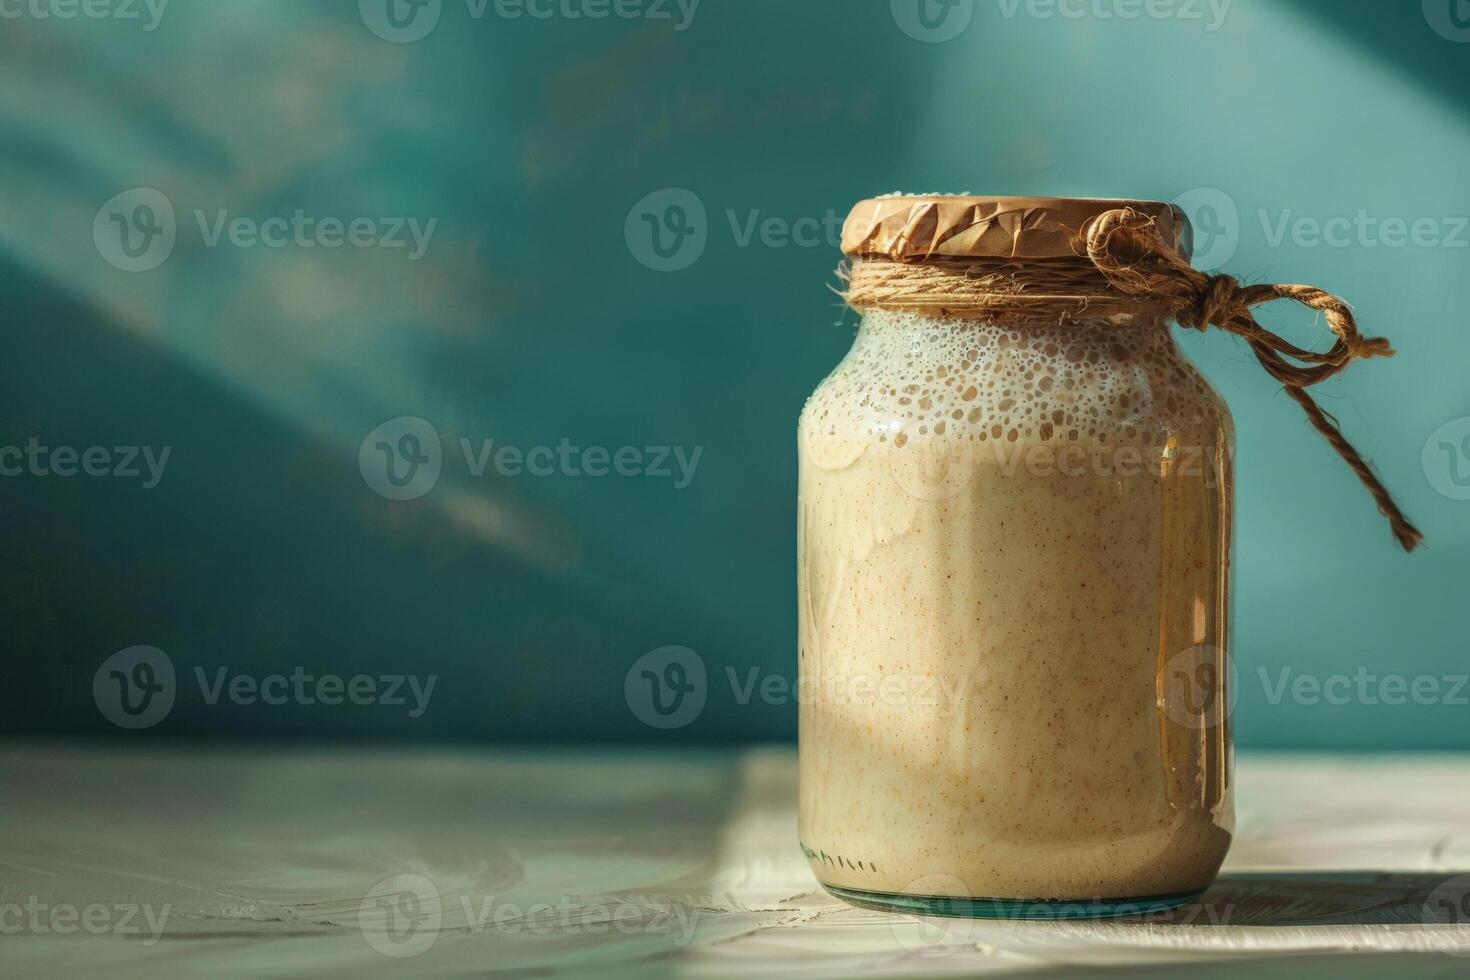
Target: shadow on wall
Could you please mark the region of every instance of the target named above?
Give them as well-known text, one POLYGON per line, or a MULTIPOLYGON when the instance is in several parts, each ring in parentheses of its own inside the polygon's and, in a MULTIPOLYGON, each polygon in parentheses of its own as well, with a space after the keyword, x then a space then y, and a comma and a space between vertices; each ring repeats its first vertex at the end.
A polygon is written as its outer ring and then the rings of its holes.
POLYGON ((1440 95, 1464 110, 1470 110, 1470 88, 1465 84, 1470 68, 1470 3, 1465 0, 1405 0, 1401 3, 1344 3, 1339 0, 1288 0, 1292 5, 1319 19, 1326 25, 1341 32, 1382 60, 1390 62, 1407 74, 1430 86, 1440 95), (1440 41, 1426 33, 1426 25, 1444 40, 1440 41))
MULTIPOLYGON (((441 507, 402 505, 370 491, 354 459, 290 428, 12 264, 3 263, 8 346, 0 376, 5 401, 0 446, 141 447, 131 464, 138 476, 10 476, 0 481, 0 526, 10 557, 0 572, 0 627, 7 639, 7 682, 0 690, 0 724, 10 732, 117 734, 93 701, 93 677, 109 654, 140 644, 164 650, 177 676, 173 708, 147 735, 431 734, 439 738, 574 739, 618 730, 626 738, 668 737, 640 724, 623 704, 623 676, 632 658, 661 639, 645 635, 612 597, 589 587, 576 570, 537 570, 474 535, 441 507), (298 665, 308 674, 438 677, 420 713, 406 683, 404 705, 240 704, 227 693, 208 699, 221 677, 289 675, 298 665)), ((693 637, 677 608, 657 616, 693 637)))

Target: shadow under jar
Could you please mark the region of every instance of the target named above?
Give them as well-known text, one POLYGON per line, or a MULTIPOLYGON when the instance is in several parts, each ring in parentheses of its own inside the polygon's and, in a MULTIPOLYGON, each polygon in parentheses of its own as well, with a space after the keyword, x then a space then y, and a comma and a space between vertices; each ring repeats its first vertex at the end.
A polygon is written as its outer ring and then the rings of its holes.
MULTIPOLYGON (((849 354, 808 400, 799 425, 800 838, 803 849, 824 888, 853 904, 904 911, 983 916, 1135 914, 1185 904, 1211 884, 1230 845, 1233 819, 1226 683, 1232 514, 1233 423, 1222 401, 1177 348, 1164 317, 1095 304, 1067 318, 932 309, 908 282, 898 292, 919 295, 913 309, 868 308, 849 354)), ((1074 255, 1078 235, 1092 216, 1125 203, 1148 212, 1187 251, 1185 219, 1165 203, 957 197, 949 218, 911 197, 860 203, 843 234, 848 254, 890 256, 948 241, 949 258, 1035 262, 1074 255)))

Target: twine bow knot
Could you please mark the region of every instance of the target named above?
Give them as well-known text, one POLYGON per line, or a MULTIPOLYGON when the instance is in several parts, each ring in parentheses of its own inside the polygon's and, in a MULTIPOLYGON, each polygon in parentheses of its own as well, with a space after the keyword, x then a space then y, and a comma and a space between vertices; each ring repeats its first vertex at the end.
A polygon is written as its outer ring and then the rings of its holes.
POLYGON ((1179 325, 1202 331, 1214 326, 1245 338, 1265 370, 1284 385, 1286 393, 1302 407, 1312 425, 1341 455, 1375 499, 1380 512, 1389 520, 1396 540, 1408 552, 1424 540, 1359 453, 1343 437, 1335 419, 1316 404, 1305 389, 1345 370, 1355 360, 1394 355, 1387 339, 1362 336, 1347 302, 1316 287, 1296 284, 1267 284, 1243 286, 1230 275, 1209 276, 1193 267, 1162 239, 1151 218, 1129 207, 1099 214, 1088 230, 1085 243, 1087 257, 1112 286, 1125 294, 1167 303, 1179 325), (1321 312, 1337 340, 1325 354, 1304 350, 1260 326, 1250 311, 1254 306, 1282 299, 1291 300, 1321 312))
POLYGON ((1203 332, 1211 322, 1225 322, 1237 314, 1247 309, 1242 298, 1239 281, 1229 274, 1221 274, 1209 278, 1204 287, 1198 292, 1197 299, 1192 309, 1186 308, 1176 316, 1176 323, 1203 332))

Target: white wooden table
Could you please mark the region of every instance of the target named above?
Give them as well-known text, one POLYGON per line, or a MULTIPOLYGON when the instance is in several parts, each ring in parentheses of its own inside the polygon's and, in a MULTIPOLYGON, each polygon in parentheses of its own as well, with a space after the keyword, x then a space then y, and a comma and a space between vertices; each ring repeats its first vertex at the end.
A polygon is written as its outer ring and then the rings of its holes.
POLYGON ((1067 923, 922 920, 851 909, 818 890, 795 842, 795 754, 789 748, 683 754, 620 752, 106 750, 91 746, 10 745, 0 758, 0 976, 552 976, 819 977, 1015 974, 1044 977, 1117 968, 1119 976, 1470 976, 1470 756, 1243 756, 1237 765, 1240 832, 1220 882, 1199 905, 1147 920, 1067 923))

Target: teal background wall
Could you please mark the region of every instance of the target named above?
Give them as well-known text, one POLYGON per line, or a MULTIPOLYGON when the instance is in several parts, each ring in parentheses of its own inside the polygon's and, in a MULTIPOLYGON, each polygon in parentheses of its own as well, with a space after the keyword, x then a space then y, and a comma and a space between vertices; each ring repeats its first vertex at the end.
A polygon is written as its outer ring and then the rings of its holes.
MULTIPOLYGON (((794 425, 805 396, 844 353, 854 326, 827 288, 839 255, 826 227, 860 197, 893 190, 1178 198, 1205 227, 1200 249, 1245 279, 1314 283, 1351 299, 1366 330, 1393 338, 1400 356, 1359 365, 1317 391, 1430 538, 1421 554, 1401 555, 1366 494, 1237 340, 1215 333, 1180 340, 1233 407, 1240 438, 1235 653, 1241 680, 1235 733, 1242 746, 1470 747, 1464 591, 1470 582, 1470 181, 1470 4, 1269 0, 1164 4, 1173 16, 1107 17, 1131 6, 924 0, 933 36, 906 0, 702 0, 687 21, 677 4, 641 4, 645 17, 508 16, 444 0, 426 37, 398 44, 373 3, 173 1, 151 31, 138 21, 9 17, 0 24, 0 314, 0 445, 172 447, 162 480, 22 475, 0 478, 0 633, 5 639, 0 731, 118 737, 409 735, 456 739, 706 741, 792 738, 796 706, 782 695, 741 697, 750 678, 790 682, 794 668, 794 425), (454 448, 459 436, 498 445, 702 448, 693 478, 472 475, 454 448), (240 674, 437 675, 437 689, 419 717, 392 706, 208 703, 189 677, 240 674), (193 213, 437 220, 427 249, 208 246, 193 213), (138 644, 165 651, 179 678, 168 716, 140 732, 122 732, 99 711, 92 682, 108 656, 138 644), (380 422, 422 417, 444 443, 440 480, 417 500, 385 500, 363 477, 358 450, 380 422), (629 669, 645 652, 673 644, 696 651, 708 673, 703 710, 675 731, 644 725, 624 695, 629 669), (136 187, 159 190, 176 212, 174 248, 155 269, 130 273, 107 237, 138 215, 136 187), (1285 678, 1368 677, 1346 700, 1272 695, 1285 678), (685 247, 661 261, 647 232, 689 201, 685 247), (1435 680, 1428 703, 1384 703, 1383 676, 1435 680), (771 217, 799 239, 743 234, 771 217), (1390 230, 1420 220, 1416 242, 1390 230)), ((1262 319, 1305 344, 1325 332, 1299 309, 1266 309, 1262 319)))

